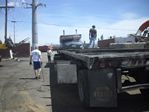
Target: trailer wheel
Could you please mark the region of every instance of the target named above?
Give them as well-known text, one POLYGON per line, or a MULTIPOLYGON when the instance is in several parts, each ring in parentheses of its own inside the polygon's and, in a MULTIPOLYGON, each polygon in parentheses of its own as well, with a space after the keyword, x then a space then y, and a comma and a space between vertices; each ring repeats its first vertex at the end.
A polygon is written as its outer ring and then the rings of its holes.
POLYGON ((149 100, 149 90, 148 89, 142 90, 144 89, 140 90, 142 95, 143 96, 145 100, 149 100))
MULTIPOLYGON (((142 89, 140 90, 142 95, 143 95, 144 98, 145 98, 145 100, 149 100, 149 88, 148 89, 142 89)), ((144 74, 143 75, 144 78, 142 79, 143 80, 143 83, 149 83, 149 71, 148 70, 145 70, 144 74), (144 80, 143 79, 144 79, 144 80)))
MULTIPOLYGON (((149 71, 147 70, 144 69, 146 68, 141 68, 143 69, 139 69, 135 71, 135 78, 137 82, 142 84, 145 83, 149 83, 149 71)), ((141 93, 144 98, 148 100, 149 98, 149 89, 140 89, 141 93)))
POLYGON ((87 79, 87 75, 84 70, 83 70, 79 71, 79 73, 77 79, 78 77, 78 88, 80 100, 83 105, 83 106, 88 107, 89 107, 89 97, 88 88, 87 79))

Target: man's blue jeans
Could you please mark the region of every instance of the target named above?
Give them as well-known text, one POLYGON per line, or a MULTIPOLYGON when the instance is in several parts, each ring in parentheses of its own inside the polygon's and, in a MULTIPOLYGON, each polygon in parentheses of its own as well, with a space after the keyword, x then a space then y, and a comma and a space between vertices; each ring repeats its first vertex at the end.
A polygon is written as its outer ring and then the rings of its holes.
POLYGON ((95 43, 96 39, 97 38, 93 37, 88 38, 90 39, 89 48, 95 48, 95 43))

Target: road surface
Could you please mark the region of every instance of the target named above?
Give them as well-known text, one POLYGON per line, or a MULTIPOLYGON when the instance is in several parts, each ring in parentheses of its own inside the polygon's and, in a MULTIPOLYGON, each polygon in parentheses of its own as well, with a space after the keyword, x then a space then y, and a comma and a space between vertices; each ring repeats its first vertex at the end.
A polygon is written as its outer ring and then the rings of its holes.
MULTIPOLYGON (((34 73, 32 68, 33 67, 29 65, 29 58, 19 58, 20 61, 13 60, 9 60, 7 59, 0 62, 0 112, 52 112, 51 105, 51 99, 49 81, 49 69, 45 68, 43 68, 43 69, 44 81, 42 76, 41 79, 37 80, 38 79, 34 79, 34 73)), ((47 61, 46 55, 43 54, 43 64, 44 66, 47 61)))

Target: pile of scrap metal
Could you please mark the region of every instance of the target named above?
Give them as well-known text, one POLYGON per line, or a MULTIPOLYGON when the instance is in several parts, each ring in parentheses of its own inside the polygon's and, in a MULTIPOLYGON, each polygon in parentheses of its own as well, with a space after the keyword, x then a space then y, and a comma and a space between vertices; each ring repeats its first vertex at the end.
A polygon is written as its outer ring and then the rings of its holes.
POLYGON ((132 36, 134 36, 136 37, 136 42, 148 42, 149 40, 149 20, 148 20, 142 24, 139 28, 136 34, 132 36))
POLYGON ((127 37, 121 37, 106 39, 102 40, 98 40, 98 47, 101 48, 120 48, 118 47, 123 48, 146 48, 146 45, 148 48, 149 40, 149 20, 145 21, 139 28, 138 31, 134 34, 129 34, 129 36, 127 37))
POLYGON ((12 56, 16 53, 14 53, 17 47, 21 45, 27 41, 28 40, 30 39, 28 37, 24 39, 18 43, 13 43, 12 39, 9 37, 10 38, 5 38, 5 42, 3 44, 1 40, 0 41, 0 61, 3 57, 7 57, 12 54, 13 55, 9 57, 12 58, 14 57, 12 56), (10 54, 8 53, 13 52, 10 54))
POLYGON ((80 42, 81 38, 81 34, 76 34, 72 35, 61 35, 60 38, 60 48, 63 49, 72 49, 81 48, 83 45, 81 41, 80 42))
POLYGON ((132 37, 130 36, 134 37, 135 41, 135 42, 120 43, 112 43, 110 44, 110 48, 120 48, 131 49, 135 49, 133 48, 138 49, 142 49, 149 48, 149 20, 148 20, 144 22, 139 28, 136 34, 134 35, 131 34, 129 37, 132 37))

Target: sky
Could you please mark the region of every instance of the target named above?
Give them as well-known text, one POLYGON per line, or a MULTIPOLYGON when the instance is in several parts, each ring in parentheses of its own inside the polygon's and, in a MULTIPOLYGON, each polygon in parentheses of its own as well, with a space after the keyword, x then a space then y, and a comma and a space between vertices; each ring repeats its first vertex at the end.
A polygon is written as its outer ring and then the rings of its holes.
MULTIPOLYGON (((149 0, 36 0, 38 4, 41 3, 44 5, 37 8, 37 18, 38 44, 40 45, 59 44, 59 38, 63 33, 64 29, 66 35, 75 34, 77 29, 77 33, 82 35, 81 41, 89 42, 89 30, 93 24, 95 25, 97 30, 97 38, 101 39, 100 38, 102 34, 105 40, 111 36, 122 37, 127 37, 128 34, 135 34, 142 23, 149 19, 149 0)), ((14 23, 10 22, 14 20, 18 22, 15 23, 15 41, 18 42, 28 37, 30 38, 30 42, 32 43, 32 11, 29 4, 27 9, 25 3, 30 4, 32 3, 32 0, 8 0, 8 5, 13 5, 16 7, 8 10, 8 34, 13 40, 14 36, 14 29, 13 27, 14 23)), ((5 13, 4 9, 0 9, 0 39, 4 42, 4 33, 5 13)), ((0 5, 4 5, 6 0, 0 0, 0 5)))

